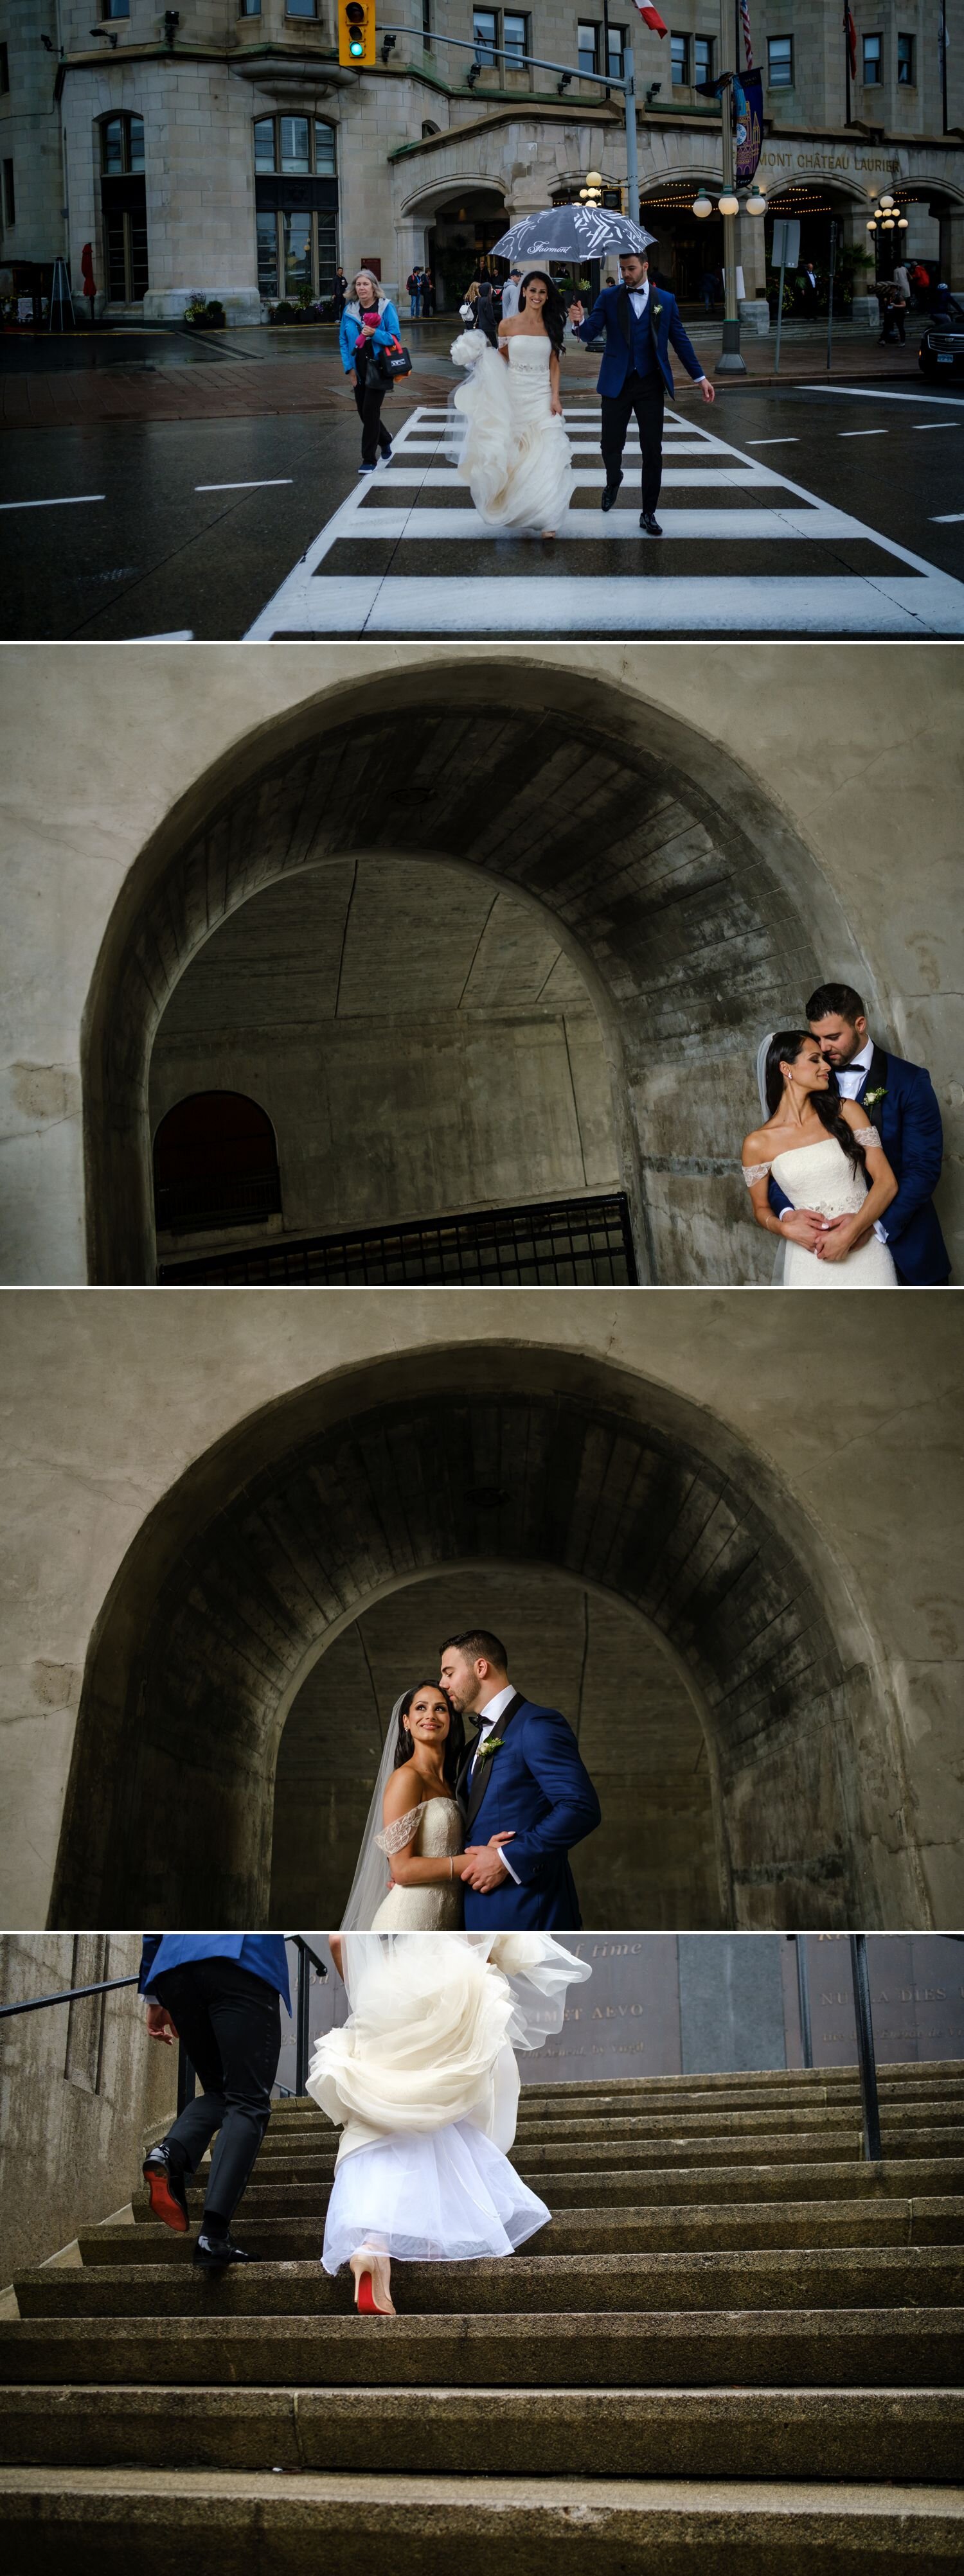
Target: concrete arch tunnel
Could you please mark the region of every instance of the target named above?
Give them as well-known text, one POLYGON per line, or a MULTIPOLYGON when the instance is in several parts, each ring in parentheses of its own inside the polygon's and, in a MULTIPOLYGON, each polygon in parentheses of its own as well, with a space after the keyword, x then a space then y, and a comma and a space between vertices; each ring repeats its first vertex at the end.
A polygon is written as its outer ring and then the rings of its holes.
MULTIPOLYGON (((355 888, 379 888, 380 951, 367 961, 403 1019, 405 996, 388 967, 416 904, 451 934, 451 956, 438 1014, 459 1016, 458 971, 484 927, 492 991, 507 996, 502 1016, 537 1031, 543 1071, 551 1064, 545 1017, 574 1015, 592 1068, 582 1129, 576 1077, 567 1153, 586 1162, 585 1141, 629 1201, 639 1278, 681 1283, 765 1277, 767 1249, 749 1221, 738 1167, 740 1137, 757 1111, 753 1067, 760 1033, 799 1009, 817 972, 847 974, 878 1004, 875 977, 813 852, 738 761, 677 717, 655 719, 610 678, 517 659, 509 675, 497 661, 454 659, 333 688, 256 732, 191 787, 142 851, 115 906, 89 992, 82 1038, 89 1275, 99 1282, 149 1281, 157 1274, 150 1183, 151 1115, 170 1103, 161 1078, 201 1016, 208 1050, 202 1087, 253 1090, 243 1037, 222 1006, 246 943, 249 963, 262 923, 291 953, 301 940, 336 988, 341 928, 355 888)), ((517 1173, 520 1197, 535 1197, 555 1170, 561 1091, 550 1068, 530 1121, 532 1152, 517 1173)), ((464 1204, 465 1177, 444 1136, 441 1083, 426 1092, 435 1210, 464 1204)), ((507 1184, 484 1147, 476 1158, 476 1203, 496 1205, 507 1184)), ((430 956, 423 939, 416 1009, 431 1012, 430 956)), ((362 1161, 361 1108, 356 1135, 345 1129, 345 1162, 362 1161)), ((325 1003, 320 1047, 329 1044, 339 1007, 325 1003)), ((367 960, 358 929, 352 971, 364 987, 367 960)))
POLYGON ((881 1920, 895 1863, 874 1807, 893 1775, 892 1721, 875 1647, 810 1517, 755 1454, 704 1408, 625 1369, 553 1348, 487 1343, 386 1356, 251 1413, 173 1485, 130 1546, 98 1618, 87 1658, 50 1920, 55 1926, 169 1918, 190 1927, 263 1923, 306 1894, 304 1828, 286 1845, 292 1793, 314 1819, 312 1896, 330 1917, 342 1896, 379 1750, 371 1699, 345 1664, 347 1634, 378 1627, 385 1691, 403 1687, 418 1635, 433 1655, 442 1598, 457 1616, 506 1611, 519 1678, 540 1689, 521 1624, 569 1592, 598 1604, 602 1643, 620 1633, 619 1678, 596 1686, 590 1754, 607 1808, 598 1848, 575 1855, 579 1883, 616 1868, 620 1920, 670 1920, 680 1899, 679 1832, 661 1878, 645 1775, 664 1809, 674 1806, 673 1763, 685 1773, 687 1868, 709 1920, 764 1929, 881 1920), (329 1761, 318 1729, 308 1787, 303 1757, 331 1654, 329 1761), (329 1866, 330 1818, 347 1777, 344 1848, 329 1866), (677 1725, 680 1746, 660 1767, 658 1729, 677 1725))

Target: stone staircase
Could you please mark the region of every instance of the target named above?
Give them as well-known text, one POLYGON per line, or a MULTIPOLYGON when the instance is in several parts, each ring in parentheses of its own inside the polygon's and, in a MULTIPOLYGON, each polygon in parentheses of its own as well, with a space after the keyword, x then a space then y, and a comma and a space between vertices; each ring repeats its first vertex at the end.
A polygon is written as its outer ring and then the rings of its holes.
POLYGON ((6 2576, 296 2576, 316 2568, 367 2576, 381 2560, 398 2576, 527 2576, 559 2564, 564 2576, 798 2575, 877 2576, 906 2565, 921 2576, 964 2562, 964 2065, 894 2066, 881 2074, 883 2161, 863 2163, 859 2095, 853 2069, 525 2087, 514 2161, 553 2209, 551 2225, 506 2263, 395 2268, 396 2322, 358 2319, 347 2276, 330 2283, 317 2261, 337 2139, 309 2102, 277 2107, 236 2230, 259 2264, 220 2283, 191 2269, 191 2242, 152 2224, 140 2197, 130 2223, 85 2230, 79 2266, 35 2268, 16 2281, 19 2319, 0 2324, 0 2487, 6 2576))

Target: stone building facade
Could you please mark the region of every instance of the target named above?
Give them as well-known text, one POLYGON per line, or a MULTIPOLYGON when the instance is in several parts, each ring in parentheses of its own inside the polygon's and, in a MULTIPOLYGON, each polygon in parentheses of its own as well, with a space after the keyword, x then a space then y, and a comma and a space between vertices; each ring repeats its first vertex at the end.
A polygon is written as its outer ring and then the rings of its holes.
MULTIPOLYGON (((223 300, 229 321, 257 321, 271 296, 306 285, 323 296, 335 264, 378 263, 385 284, 397 286, 415 262, 433 267, 440 305, 451 310, 475 264, 511 219, 576 190, 591 167, 615 190, 626 187, 623 103, 586 76, 605 67, 603 30, 630 37, 634 52, 641 201, 662 267, 686 300, 698 289, 699 268, 722 257, 717 219, 700 228, 690 211, 696 185, 720 186, 719 119, 695 83, 719 67, 719 0, 673 0, 666 40, 648 30, 629 0, 537 0, 528 11, 478 10, 467 0, 391 0, 382 22, 397 32, 376 67, 355 74, 338 66, 334 0, 194 0, 189 10, 160 12, 152 0, 97 0, 104 13, 92 29, 90 0, 0 0, 10 86, 0 97, 4 181, 3 264, 47 262, 67 251, 78 293, 83 245, 91 244, 101 309, 176 319, 195 290, 223 300), (513 68, 512 50, 530 51, 561 69, 513 68)), ((897 187, 908 208, 907 247, 934 260, 955 285, 964 284, 964 0, 950 0, 946 102, 931 0, 856 0, 858 63, 847 124, 841 15, 822 0, 751 0, 755 55, 765 68, 763 183, 782 210, 802 212, 818 263, 829 216, 837 216, 845 248, 865 251, 867 214, 884 187, 897 187)), ((742 216, 737 231, 747 305, 765 327, 762 297, 770 224, 742 216)))

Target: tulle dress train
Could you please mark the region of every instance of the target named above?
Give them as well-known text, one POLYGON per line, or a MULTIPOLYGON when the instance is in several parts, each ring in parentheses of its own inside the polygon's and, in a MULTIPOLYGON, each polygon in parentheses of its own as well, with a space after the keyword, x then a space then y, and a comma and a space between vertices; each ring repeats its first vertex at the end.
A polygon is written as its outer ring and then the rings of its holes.
POLYGON ((363 2243, 400 2261, 461 2261, 508 2255, 546 2224, 551 2212, 507 2161, 514 2137, 520 2082, 515 2050, 537 2047, 562 2024, 567 1986, 590 1975, 589 1968, 549 1935, 488 1936, 451 1933, 343 1936, 350 2014, 347 2025, 321 2038, 312 2062, 307 2089, 343 2131, 325 2226, 322 2265, 333 2275, 363 2243))
POLYGON ((550 374, 551 346, 547 336, 513 335, 508 341, 508 365, 478 331, 463 333, 452 346, 451 357, 467 369, 466 380, 453 393, 453 408, 466 422, 464 434, 452 438, 450 449, 459 479, 469 485, 474 506, 486 526, 511 533, 549 533, 557 531, 570 505, 574 484, 571 446, 561 416, 552 412, 550 374))

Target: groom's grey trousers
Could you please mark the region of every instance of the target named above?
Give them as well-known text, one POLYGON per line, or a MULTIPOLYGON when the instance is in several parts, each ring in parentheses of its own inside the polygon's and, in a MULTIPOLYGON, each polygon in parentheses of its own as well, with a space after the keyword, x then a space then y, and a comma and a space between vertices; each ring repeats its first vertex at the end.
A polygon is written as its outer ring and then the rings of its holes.
POLYGON ((280 1997, 276 1989, 232 1959, 214 1956, 168 1970, 151 1989, 165 2006, 195 2068, 201 2092, 176 2119, 164 2142, 180 2149, 189 2172, 193 2172, 216 2131, 204 2215, 227 2225, 245 2189, 268 2123, 280 2051, 280 1997))

